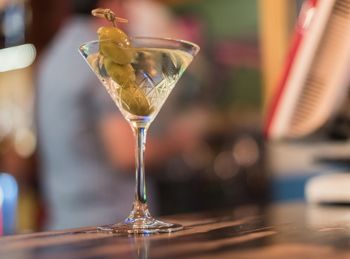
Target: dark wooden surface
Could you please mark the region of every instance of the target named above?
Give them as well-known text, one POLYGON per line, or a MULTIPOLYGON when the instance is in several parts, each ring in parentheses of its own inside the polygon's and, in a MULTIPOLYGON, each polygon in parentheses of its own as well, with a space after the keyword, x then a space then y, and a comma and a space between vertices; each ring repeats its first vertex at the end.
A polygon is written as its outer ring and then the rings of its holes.
POLYGON ((94 228, 89 228, 11 236, 0 238, 0 258, 133 258, 270 258, 350 258, 350 206, 312 206, 300 203, 276 205, 261 209, 252 206, 241 207, 230 211, 174 216, 171 220, 186 225, 185 230, 169 234, 160 234, 149 236, 122 236, 105 234, 96 232, 94 228))

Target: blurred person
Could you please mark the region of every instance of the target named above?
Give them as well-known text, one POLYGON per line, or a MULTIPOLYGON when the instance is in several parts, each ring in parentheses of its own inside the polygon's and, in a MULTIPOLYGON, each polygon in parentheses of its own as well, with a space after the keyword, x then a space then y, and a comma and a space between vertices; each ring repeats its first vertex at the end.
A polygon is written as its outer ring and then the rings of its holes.
MULTIPOLYGON (((127 12, 136 1, 112 1, 72 0, 73 14, 64 24, 42 56, 38 69, 37 109, 38 121, 39 154, 41 161, 42 183, 48 207, 48 229, 58 229, 110 223, 124 219, 130 210, 133 201, 135 181, 133 172, 135 156, 134 151, 134 140, 130 126, 122 116, 104 88, 79 54, 77 48, 83 43, 97 38, 96 31, 99 26, 96 20, 90 16, 90 11, 98 5, 115 10, 118 16, 129 18, 127 12)), ((169 123, 167 128, 152 127, 148 139, 145 165, 155 165, 192 146, 199 135, 200 127, 196 120, 193 120, 194 113, 174 118, 170 110, 174 110, 170 105, 163 117, 169 123), (157 138, 151 136, 157 134, 157 138)), ((147 182, 147 189, 151 197, 149 204, 152 213, 156 214, 156 199, 151 182, 147 182)), ((136 32, 136 23, 144 27, 138 33, 149 34, 152 30, 152 24, 148 29, 134 17, 130 23, 136 32)), ((164 20, 167 16, 165 11, 160 17, 164 20)), ((155 25, 163 21, 154 19, 155 25)), ((156 36, 163 36, 159 29, 156 36)), ((144 6, 150 1, 142 0, 144 6)), ((157 17, 157 12, 151 16, 157 17)), ((156 11, 164 10, 159 7, 156 11)))

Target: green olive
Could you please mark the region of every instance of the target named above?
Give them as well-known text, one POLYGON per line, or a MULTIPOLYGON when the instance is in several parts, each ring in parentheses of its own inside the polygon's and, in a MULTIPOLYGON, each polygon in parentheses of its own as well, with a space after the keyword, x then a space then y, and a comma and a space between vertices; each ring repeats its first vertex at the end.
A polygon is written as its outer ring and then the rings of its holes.
POLYGON ((130 47, 131 45, 129 39, 129 37, 121 30, 115 27, 100 27, 97 32, 100 40, 110 40, 114 42, 119 43, 121 47, 130 47))
POLYGON ((130 64, 132 61, 134 56, 134 52, 132 48, 128 47, 129 48, 123 48, 119 47, 116 43, 109 40, 102 40, 104 41, 100 41, 100 52, 101 52, 103 56, 111 58, 115 63, 122 65, 130 64))
POLYGON ((126 88, 120 88, 119 91, 120 97, 122 104, 123 108, 130 113, 134 115, 141 116, 149 116, 154 110, 144 92, 139 88, 135 86, 130 86, 126 88))
POLYGON ((124 32, 117 28, 113 27, 102 27, 98 29, 98 33, 100 44, 100 54, 104 56, 104 60, 103 61, 106 71, 113 80, 118 83, 121 87, 117 89, 123 108, 131 114, 139 116, 149 116, 154 111, 154 107, 150 103, 146 95, 141 89, 137 87, 136 82, 135 72, 133 68, 130 64, 134 57, 134 50, 131 45, 128 37, 124 32))
POLYGON ((129 83, 135 82, 136 78, 135 76, 135 72, 133 68, 130 64, 122 65, 117 64, 113 62, 111 58, 105 57, 104 58, 103 62, 106 70, 109 76, 122 87, 127 87, 129 83))
POLYGON ((130 64, 134 56, 134 51, 130 43, 128 36, 124 32, 117 28, 113 27, 102 27, 98 29, 99 40, 100 42, 100 48, 101 54, 112 59, 116 63, 121 65, 130 64))

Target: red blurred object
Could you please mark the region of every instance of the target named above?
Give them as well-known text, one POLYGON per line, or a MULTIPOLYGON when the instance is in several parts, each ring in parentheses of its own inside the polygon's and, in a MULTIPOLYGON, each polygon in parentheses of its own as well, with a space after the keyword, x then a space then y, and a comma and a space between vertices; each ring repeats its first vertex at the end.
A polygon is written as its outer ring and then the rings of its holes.
POLYGON ((309 0, 304 3, 296 28, 293 42, 273 98, 268 108, 265 127, 265 136, 270 139, 289 137, 295 138, 304 136, 314 131, 325 123, 337 109, 346 95, 347 87, 349 81, 348 68, 350 61, 350 0, 309 0))

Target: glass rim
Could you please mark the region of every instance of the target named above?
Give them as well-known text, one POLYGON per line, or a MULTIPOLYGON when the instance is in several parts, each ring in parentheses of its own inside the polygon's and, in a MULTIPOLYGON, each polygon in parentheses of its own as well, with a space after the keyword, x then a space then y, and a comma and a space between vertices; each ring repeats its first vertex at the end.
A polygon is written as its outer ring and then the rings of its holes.
MULTIPOLYGON (((157 37, 139 36, 130 36, 132 37, 128 37, 132 40, 134 39, 138 40, 158 40, 171 42, 175 42, 188 45, 195 49, 195 54, 197 54, 199 52, 200 48, 197 44, 190 41, 179 39, 167 37, 157 37)), ((86 45, 96 43, 100 41, 97 39, 89 41, 88 41, 80 45, 79 48, 80 48, 86 45)))

